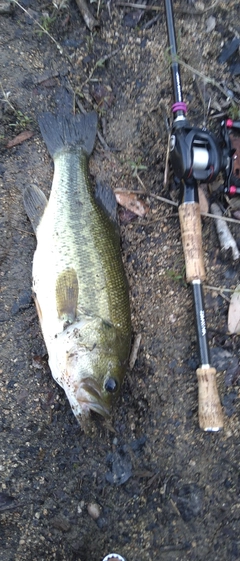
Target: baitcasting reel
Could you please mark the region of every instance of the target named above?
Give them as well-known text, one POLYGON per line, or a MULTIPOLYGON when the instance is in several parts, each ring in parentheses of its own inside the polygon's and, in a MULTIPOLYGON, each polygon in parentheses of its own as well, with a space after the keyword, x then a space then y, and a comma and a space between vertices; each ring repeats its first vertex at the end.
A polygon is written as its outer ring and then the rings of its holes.
POLYGON ((170 159, 173 170, 177 178, 185 181, 193 179, 204 182, 209 183, 213 182, 221 171, 224 180, 223 189, 224 193, 231 195, 239 194, 239 186, 230 184, 234 181, 233 172, 233 156, 236 150, 232 148, 228 130, 230 124, 233 129, 233 122, 229 120, 221 122, 220 129, 220 140, 208 130, 191 126, 185 116, 186 110, 186 105, 182 102, 176 102, 172 108, 173 112, 176 116, 173 122, 170 143, 170 159))

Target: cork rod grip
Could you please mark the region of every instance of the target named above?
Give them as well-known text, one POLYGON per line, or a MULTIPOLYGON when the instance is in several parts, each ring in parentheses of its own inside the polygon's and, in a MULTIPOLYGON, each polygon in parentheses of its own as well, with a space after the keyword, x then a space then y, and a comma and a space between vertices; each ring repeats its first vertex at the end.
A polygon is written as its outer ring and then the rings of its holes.
POLYGON ((196 372, 198 379, 198 403, 199 407, 198 411, 199 415, 199 424, 200 428, 206 431, 217 431, 223 428, 223 414, 218 392, 216 381, 216 369, 212 367, 207 368, 198 368, 196 372))
POLYGON ((189 203, 182 203, 179 207, 179 217, 181 229, 181 233, 186 269, 186 275, 187 283, 197 279, 204 281, 205 279, 205 272, 203 259, 202 244, 201 216, 199 203, 193 202, 189 203))

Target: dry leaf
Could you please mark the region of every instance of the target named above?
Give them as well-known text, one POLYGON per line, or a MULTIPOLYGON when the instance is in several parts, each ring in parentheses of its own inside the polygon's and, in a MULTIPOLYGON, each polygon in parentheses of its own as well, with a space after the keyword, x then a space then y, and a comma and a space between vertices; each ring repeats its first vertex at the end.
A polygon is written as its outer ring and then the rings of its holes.
POLYGON ((116 201, 117 199, 118 204, 131 211, 137 215, 141 217, 148 213, 149 209, 149 205, 142 200, 138 198, 137 194, 131 192, 123 191, 115 191, 116 201))
POLYGON ((11 148, 19 144, 32 137, 34 132, 26 130, 18 135, 13 139, 8 142, 6 147, 9 148, 11 148))
POLYGON ((236 288, 234 292, 231 297, 228 314, 228 331, 232 334, 237 333, 235 334, 240 334, 240 283, 236 288))

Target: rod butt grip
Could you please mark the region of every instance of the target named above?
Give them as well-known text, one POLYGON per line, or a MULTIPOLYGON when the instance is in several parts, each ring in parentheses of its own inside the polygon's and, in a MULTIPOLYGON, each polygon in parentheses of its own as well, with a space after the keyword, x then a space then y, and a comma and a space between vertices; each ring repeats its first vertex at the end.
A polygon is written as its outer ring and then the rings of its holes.
POLYGON ((198 411, 199 415, 199 427, 205 431, 217 431, 223 428, 223 414, 216 382, 216 369, 212 367, 207 368, 198 368, 196 372, 198 379, 198 401, 199 407, 198 411))

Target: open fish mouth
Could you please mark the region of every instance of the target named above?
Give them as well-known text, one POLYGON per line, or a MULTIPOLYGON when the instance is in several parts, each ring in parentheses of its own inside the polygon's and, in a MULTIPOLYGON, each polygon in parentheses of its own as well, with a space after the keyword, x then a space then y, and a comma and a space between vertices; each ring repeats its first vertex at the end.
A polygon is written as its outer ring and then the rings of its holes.
POLYGON ((93 378, 87 377, 82 380, 79 386, 77 394, 77 400, 81 406, 83 404, 84 409, 88 409, 93 411, 97 413, 106 418, 110 416, 110 406, 106 405, 107 404, 103 401, 102 394, 102 389, 99 383, 93 378))

